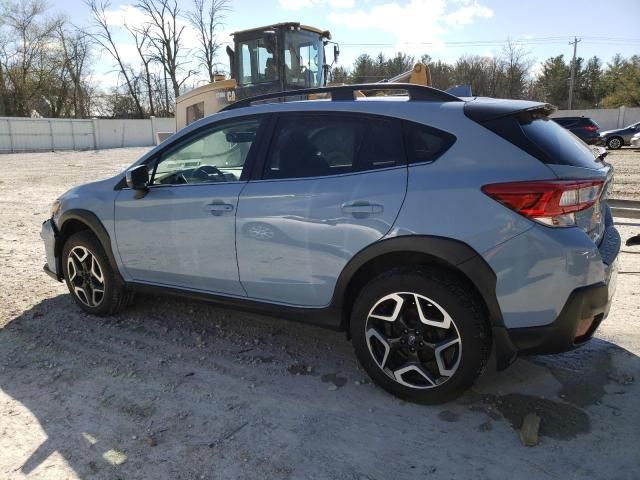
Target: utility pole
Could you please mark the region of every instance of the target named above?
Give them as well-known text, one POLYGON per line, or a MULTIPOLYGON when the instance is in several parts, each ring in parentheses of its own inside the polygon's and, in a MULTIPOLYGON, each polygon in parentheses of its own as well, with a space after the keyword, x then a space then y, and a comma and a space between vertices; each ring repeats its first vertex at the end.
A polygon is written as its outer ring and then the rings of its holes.
POLYGON ((568 109, 571 110, 572 108, 573 93, 574 89, 575 75, 576 59, 577 49, 577 45, 581 40, 574 36, 574 41, 569 43, 569 45, 573 45, 574 49, 573 52, 573 56, 571 66, 570 82, 569 87, 568 109))

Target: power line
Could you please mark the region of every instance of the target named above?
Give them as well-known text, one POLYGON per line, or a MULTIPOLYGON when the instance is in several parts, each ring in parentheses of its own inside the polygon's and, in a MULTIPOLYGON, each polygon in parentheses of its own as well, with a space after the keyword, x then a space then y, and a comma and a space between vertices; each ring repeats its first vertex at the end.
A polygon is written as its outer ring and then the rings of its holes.
MULTIPOLYGON (((435 46, 456 47, 479 46, 498 46, 506 44, 510 41, 517 44, 526 45, 534 45, 561 44, 565 42, 567 37, 557 36, 555 37, 546 37, 492 40, 476 40, 441 42, 376 42, 340 43, 341 47, 394 47, 399 45, 410 46, 435 46)), ((586 43, 592 44, 615 45, 623 45, 636 44, 640 45, 640 38, 602 37, 589 36, 584 38, 586 43)))

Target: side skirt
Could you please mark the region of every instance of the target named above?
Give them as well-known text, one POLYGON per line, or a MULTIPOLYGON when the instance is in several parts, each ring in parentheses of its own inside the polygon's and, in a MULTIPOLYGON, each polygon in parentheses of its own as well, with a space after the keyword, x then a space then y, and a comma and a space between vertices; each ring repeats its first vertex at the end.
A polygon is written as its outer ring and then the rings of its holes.
POLYGON ((315 308, 296 307, 256 301, 252 300, 171 287, 161 286, 135 282, 127 282, 126 288, 138 293, 157 295, 169 295, 181 298, 206 302, 215 304, 219 306, 272 317, 285 319, 318 326, 338 331, 342 331, 339 309, 333 307, 315 308))

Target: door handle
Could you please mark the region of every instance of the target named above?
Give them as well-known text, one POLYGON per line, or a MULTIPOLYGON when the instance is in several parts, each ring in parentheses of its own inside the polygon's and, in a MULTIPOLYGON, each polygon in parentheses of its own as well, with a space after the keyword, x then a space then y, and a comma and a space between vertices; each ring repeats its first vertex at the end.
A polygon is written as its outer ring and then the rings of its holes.
POLYGON ((224 213, 233 211, 234 207, 232 204, 223 203, 222 201, 218 203, 213 203, 205 205, 205 210, 216 216, 222 215, 224 213))
POLYGON ((360 202, 346 203, 342 205, 341 209, 343 213, 354 214, 366 215, 377 214, 382 213, 384 209, 382 205, 370 203, 365 201, 360 202))

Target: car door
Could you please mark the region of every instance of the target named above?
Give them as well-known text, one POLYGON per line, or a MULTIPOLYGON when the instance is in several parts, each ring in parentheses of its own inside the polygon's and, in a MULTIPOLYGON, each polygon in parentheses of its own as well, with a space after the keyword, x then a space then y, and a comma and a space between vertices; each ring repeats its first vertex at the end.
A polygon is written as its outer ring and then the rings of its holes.
POLYGON ((235 247, 235 216, 239 194, 246 183, 243 176, 249 168, 253 154, 255 139, 264 123, 264 117, 246 117, 241 119, 228 120, 205 127, 188 138, 168 147, 148 163, 151 179, 151 183, 145 196, 126 188, 118 193, 115 204, 115 233, 118 252, 127 272, 135 281, 202 291, 245 296, 239 281, 235 247))
POLYGON ((248 182, 240 197, 236 222, 238 263, 241 283, 250 298, 294 305, 323 306, 330 302, 337 279, 346 264, 358 251, 379 240, 391 229, 406 194, 407 172, 401 127, 397 120, 351 114, 321 113, 284 113, 279 115, 259 179, 248 182))

